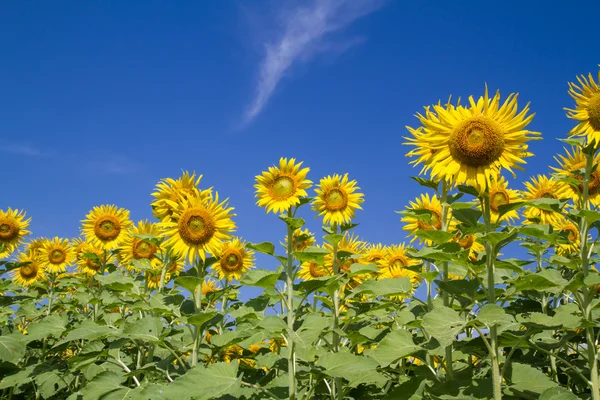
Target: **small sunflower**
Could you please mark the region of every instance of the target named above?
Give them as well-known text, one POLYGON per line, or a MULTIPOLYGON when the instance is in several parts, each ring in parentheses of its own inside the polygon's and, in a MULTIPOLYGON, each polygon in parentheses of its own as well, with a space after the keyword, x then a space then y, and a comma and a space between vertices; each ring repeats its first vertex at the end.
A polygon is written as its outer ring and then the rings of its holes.
POLYGON ((43 247, 38 250, 40 261, 47 271, 53 273, 65 272, 67 266, 71 265, 75 260, 76 255, 73 249, 70 245, 69 240, 56 237, 52 239, 45 239, 43 242, 43 247))
POLYGON ((499 91, 490 99, 486 86, 484 95, 476 101, 471 95, 469 99, 470 107, 437 104, 430 107, 425 107, 425 114, 416 114, 422 126, 415 129, 407 127, 413 138, 407 138, 408 144, 416 147, 406 155, 418 158, 410 163, 416 165, 424 163, 423 172, 430 171, 432 180, 447 180, 453 184, 466 184, 475 187, 482 193, 489 184, 490 178, 504 168, 514 174, 512 168, 523 169, 518 165, 525 163, 524 158, 531 155, 528 151, 527 141, 535 138, 539 133, 524 129, 533 119, 534 114, 529 114, 529 104, 518 113, 517 94, 512 94, 501 104, 499 91))
MULTIPOLYGON (((559 176, 568 178, 581 182, 577 185, 566 183, 562 184, 562 190, 558 195, 562 198, 570 198, 577 202, 581 201, 583 191, 584 187, 583 182, 585 177, 583 172, 586 166, 586 156, 581 149, 573 147, 571 150, 565 149, 565 155, 560 155, 554 159, 559 163, 559 168, 551 167, 559 176)), ((597 206, 600 202, 600 170, 596 169, 591 173, 588 188, 588 198, 591 204, 597 206)), ((593 165, 600 165, 600 155, 595 155, 593 165)))
POLYGON ((93 244, 84 241, 79 251, 79 256, 77 256, 77 264, 80 272, 90 275, 94 275, 100 272, 102 263, 111 263, 115 260, 112 254, 93 244))
POLYGON ((282 213, 288 211, 290 207, 295 206, 300 203, 300 198, 308 195, 306 191, 313 183, 305 178, 310 170, 309 168, 301 168, 303 162, 297 163, 295 159, 280 158, 279 167, 274 166, 270 167, 268 171, 263 171, 261 175, 256 176, 256 184, 254 185, 256 189, 257 205, 266 208, 266 212, 282 213))
POLYGON ((313 202, 313 209, 319 212, 319 216, 324 216, 324 224, 338 224, 349 223, 355 215, 356 209, 362 209, 361 205, 364 201, 364 195, 356 191, 360 189, 356 184, 356 180, 348 181, 348 173, 343 176, 336 174, 321 179, 319 184, 315 191, 317 195, 313 202))
POLYGON ((407 252, 407 247, 403 244, 398 245, 393 245, 386 248, 385 256, 381 261, 382 266, 379 277, 384 278, 409 277, 413 286, 416 286, 423 278, 416 272, 406 268, 407 267, 418 265, 419 261, 410 257, 407 252))
POLYGON ((563 217, 554 222, 553 227, 555 230, 562 231, 567 233, 567 243, 561 243, 557 244, 555 250, 558 255, 567 255, 579 252, 580 240, 580 233, 577 226, 571 221, 563 217))
POLYGON ((232 217, 236 214, 232 214, 233 208, 228 206, 227 199, 220 203, 218 193, 207 201, 204 196, 198 194, 183 200, 179 207, 175 212, 170 220, 161 221, 162 234, 166 239, 162 246, 172 248, 175 254, 192 263, 199 257, 205 261, 206 253, 217 254, 222 241, 229 239, 236 227, 232 217))
POLYGON ((79 238, 75 238, 71 239, 71 246, 74 250, 77 260, 81 254, 83 247, 88 243, 83 239, 79 237, 77 237, 79 238))
POLYGON ((9 208, 5 211, 0 209, 0 258, 8 257, 20 244, 23 238, 31 233, 27 229, 32 218, 26 219, 25 211, 9 208))
MULTIPOLYGON (((530 182, 525 182, 526 191, 521 192, 523 200, 528 201, 545 198, 554 199, 558 199, 563 185, 560 182, 548 177, 544 175, 539 175, 536 177, 532 177, 530 182)), ((552 211, 544 210, 534 207, 527 207, 524 212, 524 216, 528 219, 539 219, 542 224, 555 224, 560 218, 562 214, 552 211)))
POLYGON ((112 250, 118 247, 119 243, 126 235, 127 230, 132 226, 129 216, 130 212, 122 208, 118 208, 114 205, 103 205, 95 207, 91 210, 83 221, 82 232, 86 240, 103 249, 112 250))
POLYGON ((30 286, 37 282, 41 282, 45 280, 45 275, 44 266, 40 263, 38 259, 29 254, 21 253, 18 257, 18 261, 21 263, 28 263, 11 271, 12 278, 14 283, 26 287, 30 286))
MULTIPOLYGON (((163 262, 157 258, 152 258, 151 263, 152 269, 147 269, 144 273, 147 280, 147 284, 149 289, 156 289, 160 287, 160 283, 162 272, 163 262)), ((167 270, 164 277, 164 286, 169 282, 171 278, 171 274, 167 270)))
POLYGON ((374 244, 368 243, 365 248, 364 255, 360 259, 361 263, 366 264, 374 264, 381 268, 382 268, 382 261, 385 257, 387 248, 380 243, 378 244, 374 244))
POLYGON ((588 138, 588 143, 594 142, 600 145, 600 70, 598 73, 598 82, 595 81, 593 75, 590 73, 587 78, 583 75, 577 77, 579 85, 573 83, 569 83, 569 93, 576 103, 576 109, 565 108, 568 112, 567 117, 581 122, 569 132, 569 136, 584 136, 588 138))
POLYGON ((156 191, 151 195, 156 198, 151 204, 154 216, 160 220, 169 219, 178 207, 181 202, 189 197, 200 197, 208 201, 212 194, 212 188, 200 191, 199 186, 202 175, 196 176, 195 172, 191 173, 185 170, 179 179, 168 178, 162 179, 156 186, 156 191))
POLYGON ((132 227, 123 238, 119 247, 119 258, 123 266, 130 270, 135 270, 135 269, 131 261, 143 259, 151 260, 160 249, 152 240, 136 236, 139 235, 151 235, 157 238, 161 232, 160 228, 157 224, 146 221, 139 221, 137 225, 132 227))
POLYGON ((206 279, 202 282, 201 287, 201 292, 203 296, 205 296, 210 293, 213 293, 219 290, 219 288, 216 280, 211 279, 206 279))
POLYGON ((489 189, 490 205, 491 219, 493 224, 503 220, 511 222, 519 217, 517 210, 512 210, 504 214, 499 219, 499 206, 520 201, 519 191, 508 188, 508 183, 503 176, 499 175, 495 179, 491 179, 489 189))
POLYGON ((218 257, 218 262, 212 265, 213 270, 217 273, 220 279, 226 278, 229 282, 234 279, 240 279, 244 273, 253 267, 254 257, 254 252, 244 246, 247 244, 238 238, 234 238, 227 242, 223 243, 219 252, 215 253, 218 257))
POLYGON ((174 256, 176 257, 171 257, 169 260, 169 264, 167 268, 167 273, 168 273, 173 276, 179 276, 180 274, 184 269, 184 261, 182 258, 178 257, 174 256))
MULTIPOLYGON (((436 194, 430 196, 426 193, 415 199, 415 201, 410 201, 406 209, 417 211, 429 211, 430 215, 429 220, 424 220, 411 216, 405 216, 400 220, 405 223, 403 230, 407 231, 410 237, 412 234, 411 243, 418 239, 419 243, 423 244, 424 243, 430 246, 434 243, 431 240, 419 238, 414 235, 417 230, 442 230, 442 205, 436 194)), ((449 208, 447 217, 448 221, 448 230, 453 230, 457 224, 452 218, 451 211, 449 208)))
MULTIPOLYGON (((292 242, 292 252, 304 251, 307 247, 314 245, 315 241, 314 235, 307 229, 297 229, 293 231, 292 242)), ((286 236, 283 246, 287 249, 288 241, 286 236)))
MULTIPOLYGON (((339 258, 340 253, 348 253, 346 258, 339 263, 340 271, 350 272, 351 265, 355 263, 359 263, 359 259, 351 256, 361 256, 365 250, 366 244, 364 241, 360 240, 358 236, 346 232, 338 243, 337 248, 339 258)), ((324 249, 329 250, 329 253, 325 255, 325 267, 333 271, 333 246, 329 243, 326 242, 323 246, 324 249)))
POLYGON ((33 255, 34 257, 38 257, 40 249, 42 249, 44 243, 44 239, 42 238, 36 238, 31 240, 26 244, 24 252, 33 255))
MULTIPOLYGON (((484 252, 485 248, 477 239, 474 235, 463 235, 457 234, 453 240, 459 244, 462 249, 469 250, 469 259, 473 262, 478 261, 478 254, 484 252)), ((461 279, 463 278, 453 275, 450 279, 461 279)))
POLYGON ((300 266, 298 273, 298 277, 303 280, 310 280, 327 276, 333 275, 332 271, 330 268, 320 265, 313 261, 304 261, 300 266))

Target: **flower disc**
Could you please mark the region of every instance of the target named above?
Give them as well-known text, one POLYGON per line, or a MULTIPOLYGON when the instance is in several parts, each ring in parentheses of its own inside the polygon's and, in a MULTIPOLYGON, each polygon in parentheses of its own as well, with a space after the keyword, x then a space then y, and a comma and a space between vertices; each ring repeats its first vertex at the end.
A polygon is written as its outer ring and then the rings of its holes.
POLYGON ((348 174, 341 176, 337 174, 335 175, 326 177, 321 180, 319 185, 315 190, 317 195, 313 202, 313 209, 319 212, 319 216, 324 216, 324 224, 339 224, 350 223, 357 209, 362 209, 361 205, 364 201, 363 194, 356 191, 360 189, 356 185, 356 181, 349 181, 348 174))
POLYGON ((25 213, 16 209, 11 209, 10 207, 5 211, 0 209, 0 258, 8 257, 20 244, 22 239, 31 232, 26 229, 30 225, 31 218, 25 220, 25 213))
POLYGON ((143 259, 152 260, 156 254, 161 250, 158 244, 159 237, 161 230, 158 224, 152 223, 147 220, 140 221, 129 230, 124 236, 119 246, 119 251, 118 255, 121 265, 130 270, 137 270, 132 263, 133 260, 141 260, 143 259))
POLYGON ((263 171, 261 175, 256 176, 256 197, 258 198, 257 205, 265 207, 267 212, 281 213, 288 211, 290 207, 295 206, 300 203, 300 198, 307 196, 306 190, 311 186, 312 182, 306 178, 310 168, 301 168, 303 162, 297 163, 295 159, 280 158, 279 167, 269 167, 269 171, 263 171))
POLYGON ((37 259, 26 253, 21 253, 18 258, 19 262, 27 264, 15 269, 11 273, 13 281, 16 284, 27 287, 32 285, 37 282, 41 282, 45 280, 44 267, 37 259))
POLYGON ((233 239, 223 244, 219 252, 217 253, 219 261, 211 266, 219 276, 219 280, 224 278, 229 281, 241 278, 243 274, 253 267, 254 257, 254 251, 245 248, 246 243, 237 238, 233 238, 233 239))
POLYGON ((43 245, 38 254, 40 259, 40 261, 47 271, 54 273, 57 273, 65 271, 67 266, 71 265, 75 260, 75 254, 73 249, 70 244, 68 239, 63 239, 56 237, 52 239, 46 239, 43 241, 43 245))
POLYGON ((82 232, 86 239, 88 241, 103 249, 112 250, 118 247, 120 242, 124 237, 128 229, 133 225, 129 218, 129 211, 122 208, 118 208, 114 205, 103 205, 93 208, 83 221, 82 232))
POLYGON ((492 223, 496 223, 499 221, 512 221, 519 218, 518 210, 512 210, 505 213, 500 217, 499 209, 501 205, 519 202, 520 198, 518 190, 508 189, 508 183, 503 176, 497 175, 496 178, 492 178, 490 181, 489 193, 490 199, 490 207, 492 223))

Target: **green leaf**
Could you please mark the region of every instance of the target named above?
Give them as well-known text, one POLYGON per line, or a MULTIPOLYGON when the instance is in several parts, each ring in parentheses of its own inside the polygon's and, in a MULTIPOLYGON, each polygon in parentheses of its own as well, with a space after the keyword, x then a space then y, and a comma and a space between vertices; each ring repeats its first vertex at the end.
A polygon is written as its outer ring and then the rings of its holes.
POLYGON ((324 235, 324 239, 332 245, 334 246, 338 244, 343 238, 343 235, 339 234, 329 234, 325 236, 324 235))
POLYGON ((475 197, 479 197, 480 195, 480 193, 474 187, 466 185, 458 185, 457 187, 460 192, 467 194, 469 194, 475 197))
POLYGON ((273 244, 269 242, 263 242, 259 244, 247 243, 246 246, 248 248, 254 250, 258 252, 270 255, 274 255, 275 248, 273 244))
POLYGON ((70 331, 64 339, 65 342, 84 339, 91 340, 95 340, 113 335, 119 333, 118 331, 108 326, 99 325, 94 322, 90 320, 84 320, 80 326, 70 331))
POLYGON ((515 285, 517 290, 523 291, 528 290, 535 290, 542 291, 551 288, 558 287, 559 285, 551 281, 545 277, 541 275, 537 274, 528 274, 519 277, 511 282, 515 285))
POLYGON ((421 347, 414 344, 412 334, 406 330, 395 330, 386 335, 384 339, 378 343, 377 348, 365 350, 364 354, 376 360, 380 366, 385 367, 398 360, 419 351, 421 347))
POLYGON ((94 276, 94 279, 101 283, 104 286, 112 290, 117 291, 130 291, 133 287, 134 283, 134 279, 130 276, 123 276, 120 272, 117 272, 106 275, 100 275, 98 274, 94 276))
POLYGON ((371 279, 366 281, 355 288, 352 292, 354 294, 365 293, 377 296, 385 296, 392 295, 407 294, 412 291, 412 285, 410 279, 407 277, 376 280, 371 279))
POLYGON ((251 270, 243 276, 240 283, 247 286, 255 286, 265 288, 273 288, 281 275, 281 271, 277 272, 261 269, 254 269, 251 270))
POLYGON ((58 339, 66 329, 67 321, 67 316, 63 314, 53 314, 35 323, 30 323, 27 327, 28 334, 25 336, 25 340, 29 342, 45 338, 51 335, 58 339))
POLYGON ((165 394, 167 388, 163 385, 142 382, 141 386, 135 388, 129 392, 125 400, 168 400, 165 394))
POLYGON ((280 216, 279 218, 285 222, 293 230, 299 229, 300 228, 305 225, 305 221, 301 218, 296 218, 286 217, 280 216))
POLYGON ((442 306, 435 309, 424 316, 422 326, 443 346, 451 345, 455 338, 465 325, 465 321, 460 316, 457 312, 447 307, 442 306))
POLYGON ((514 318, 510 315, 506 314, 505 310, 497 304, 486 304, 480 311, 477 317, 477 320, 489 328, 496 325, 508 325, 514 323, 514 318))
POLYGON ((448 232, 437 230, 417 230, 415 233, 416 236, 423 239, 430 240, 437 244, 441 244, 446 243, 451 240, 455 235, 448 232))
POLYGON ((424 187, 434 189, 432 190, 438 191, 439 183, 432 180, 425 179, 420 177, 411 176, 410 178, 417 182, 420 185, 424 187))
POLYGON ((544 390, 538 400, 577 400, 580 399, 568 390, 562 387, 552 387, 544 390))
POLYGON ((154 268, 151 264, 150 260, 145 258, 143 259, 132 259, 132 263, 134 268, 138 270, 144 271, 149 270, 154 270, 154 268))
POLYGON ((522 201, 518 202, 510 203, 506 204, 502 204, 498 206, 498 214, 499 214, 498 218, 499 220, 502 216, 511 211, 516 210, 523 207, 527 205, 527 203, 522 201))
POLYGON ((424 247, 417 251, 410 250, 410 256, 414 258, 421 258, 423 259, 441 262, 452 261, 455 256, 452 254, 461 250, 460 244, 456 243, 448 243, 442 248, 424 247))
POLYGON ((207 322, 212 320, 214 318, 219 314, 217 311, 212 311, 208 312, 199 314, 196 314, 188 318, 188 323, 196 326, 201 327, 207 322))
POLYGON ((330 253, 328 250, 313 246, 311 246, 302 251, 296 252, 295 251, 294 256, 301 262, 310 262, 308 261, 314 262, 320 265, 324 264, 324 259, 326 255, 330 253))
POLYGON ((459 209, 453 209, 452 214, 453 217, 467 227, 477 227, 477 224, 482 215, 481 211, 477 209, 469 208, 461 208, 459 209))
POLYGON ((175 279, 175 284, 184 288, 191 292, 194 292, 197 287, 198 286, 202 284, 203 280, 198 277, 190 276, 180 276, 175 279))
POLYGON ((165 397, 169 399, 188 400, 206 400, 218 398, 225 395, 235 398, 240 386, 241 378, 237 378, 238 363, 234 362, 230 363, 219 363, 210 365, 206 368, 202 367, 197 367, 191 370, 184 375, 176 379, 166 387, 165 393, 165 397))
POLYGON ((26 347, 24 343, 18 339, 13 335, 5 335, 0 337, 0 360, 8 362, 15 364, 24 356, 26 351, 26 347))
POLYGON ((518 234, 518 230, 513 228, 507 231, 497 232, 492 232, 482 235, 480 238, 481 241, 487 242, 491 245, 495 247, 497 251, 512 241, 516 238, 518 234))
POLYGON ((379 375, 376 371, 378 364, 375 360, 367 357, 354 355, 349 353, 326 353, 319 357, 317 365, 324 368, 324 373, 332 377, 343 378, 349 381, 349 387, 355 387, 363 383, 376 383, 377 381, 386 380, 383 376, 379 375))
POLYGON ((540 198, 538 199, 530 200, 526 203, 529 205, 545 211, 558 212, 560 213, 565 204, 569 201, 564 199, 540 198))
POLYGON ((507 379, 511 383, 508 389, 509 392, 524 399, 537 399, 541 393, 550 388, 556 387, 558 385, 550 379, 546 374, 528 365, 514 362, 509 365, 507 379))
POLYGON ((124 380, 122 376, 112 371, 104 371, 95 376, 79 393, 87 400, 124 399, 132 389, 126 388, 120 384, 124 380))
POLYGON ((379 272, 379 268, 374 264, 363 264, 355 263, 350 266, 350 268, 351 276, 368 273, 377 273, 379 272))
POLYGON ((146 317, 126 325, 122 334, 132 339, 137 339, 154 343, 159 342, 164 326, 161 317, 146 317))

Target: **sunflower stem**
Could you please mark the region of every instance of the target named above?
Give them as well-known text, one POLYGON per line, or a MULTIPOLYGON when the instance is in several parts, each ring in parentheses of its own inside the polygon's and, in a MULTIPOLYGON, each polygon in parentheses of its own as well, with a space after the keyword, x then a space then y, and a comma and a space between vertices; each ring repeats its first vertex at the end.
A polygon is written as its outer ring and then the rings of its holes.
POLYGON ((166 272, 168 268, 168 266, 170 262, 170 256, 169 251, 167 251, 164 256, 159 285, 159 290, 157 291, 161 294, 164 288, 166 272))
MULTIPOLYGON (((194 325, 194 340, 192 352, 192 368, 197 366, 198 358, 198 350, 200 343, 201 339, 201 335, 200 326, 194 325)), ((194 299, 195 313, 198 314, 201 309, 201 294, 202 296, 201 288, 201 284, 195 288, 194 293, 194 299)), ((203 279, 204 272, 204 268, 200 268, 200 262, 196 262, 196 270, 198 278, 203 279)))
MULTIPOLYGON (((337 332, 339 325, 339 316, 340 300, 339 302, 340 291, 338 287, 334 292, 333 299, 333 311, 332 342, 333 352, 339 352, 339 346, 340 338, 337 332)), ((342 380, 339 378, 334 378, 331 388, 331 397, 333 400, 337 399, 342 400, 342 380)), ((338 242, 336 241, 333 245, 333 272, 335 277, 339 276, 340 266, 338 260, 338 242)), ((337 225, 333 225, 334 233, 338 234, 338 229, 337 225)))
MULTIPOLYGON (((291 334, 294 330, 294 324, 293 285, 294 279, 293 256, 293 230, 291 225, 287 222, 287 256, 286 277, 287 299, 287 326, 289 334, 288 337, 288 347, 289 351, 288 356, 289 397, 290 400, 296 399, 296 385, 295 344, 292 338, 291 334)), ((290 207, 288 211, 288 216, 292 217, 292 207, 290 207)))
MULTIPOLYGON (((499 353, 498 348, 497 329, 496 324, 490 327, 489 335, 490 337, 490 357, 493 385, 493 396, 494 400, 502 400, 502 378, 500 374, 498 355, 499 353)), ((496 304, 495 284, 494 273, 496 250, 488 241, 485 245, 486 252, 488 297, 488 304, 496 304)), ((491 214, 489 190, 488 189, 482 199, 482 204, 486 234, 492 232, 491 214)))
MULTIPOLYGON (((442 231, 448 232, 448 210, 449 206, 447 202, 448 190, 448 182, 443 179, 442 186, 442 222, 441 220, 442 227, 442 231)), ((447 381, 453 380, 453 356, 452 358, 453 347, 451 344, 445 348, 446 374, 447 381)), ((449 279, 448 262, 444 262, 442 265, 443 274, 442 275, 442 280, 445 284, 449 279)), ((443 301, 444 307, 450 307, 450 302, 449 293, 445 290, 442 290, 443 301)))
MULTIPOLYGON (((587 353, 588 362, 590 370, 590 379, 592 386, 592 400, 600 400, 600 382, 598 374, 598 367, 594 334, 594 327, 589 325, 586 329, 587 353)), ((582 272, 585 279, 589 273, 588 235, 589 227, 586 219, 583 216, 580 220, 580 251, 582 272)), ((586 154, 586 163, 581 206, 583 210, 589 210, 589 185, 593 164, 594 155, 596 151, 594 151, 586 154)), ((593 295, 588 287, 584 285, 583 290, 583 301, 584 319, 589 322, 593 321, 591 304, 593 299, 593 295)))

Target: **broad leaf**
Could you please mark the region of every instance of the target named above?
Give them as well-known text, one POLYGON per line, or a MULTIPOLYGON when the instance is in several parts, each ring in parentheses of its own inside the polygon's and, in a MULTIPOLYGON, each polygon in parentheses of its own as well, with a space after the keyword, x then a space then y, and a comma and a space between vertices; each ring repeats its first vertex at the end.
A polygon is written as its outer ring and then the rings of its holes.
POLYGON ((420 346, 414 344, 412 336, 410 332, 406 330, 396 330, 391 332, 373 349, 365 350, 364 354, 371 357, 377 361, 381 367, 386 367, 399 359, 414 353, 420 350, 420 346))

